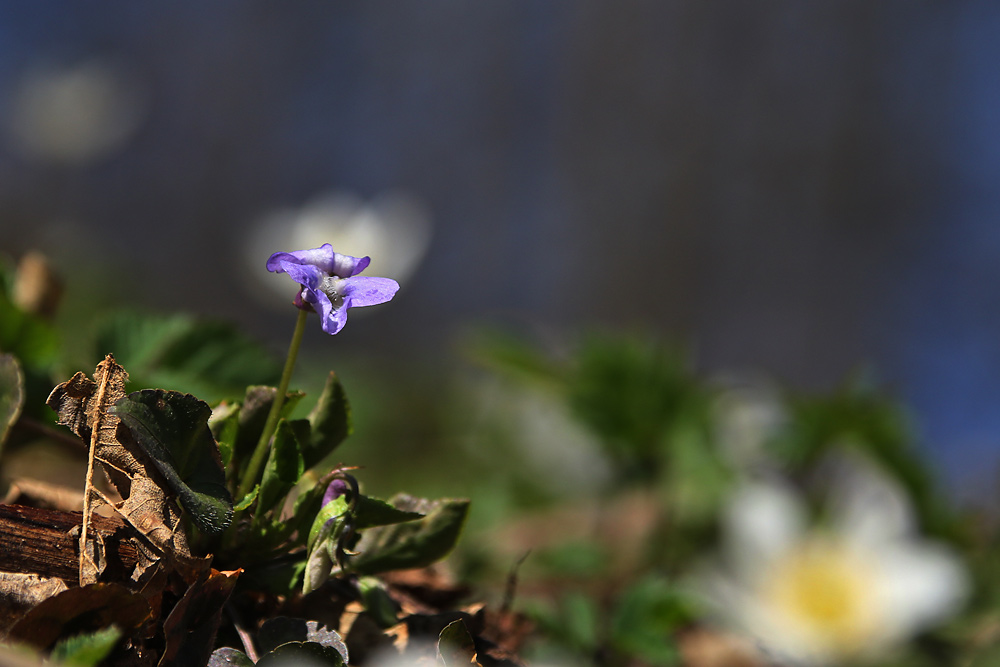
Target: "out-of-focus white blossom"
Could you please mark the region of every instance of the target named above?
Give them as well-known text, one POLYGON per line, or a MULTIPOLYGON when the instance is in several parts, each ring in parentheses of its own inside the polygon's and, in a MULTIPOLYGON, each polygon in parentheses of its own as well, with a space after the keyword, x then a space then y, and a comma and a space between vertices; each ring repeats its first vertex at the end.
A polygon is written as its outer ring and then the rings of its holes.
POLYGON ((791 664, 832 664, 876 656, 955 613, 966 596, 967 582, 963 565, 950 549, 917 536, 908 499, 899 487, 869 466, 851 466, 832 478, 829 521, 819 525, 808 520, 804 502, 784 486, 774 483, 748 483, 732 497, 724 525, 725 562, 701 578, 701 588, 718 618, 732 628, 752 635, 766 651, 791 664))
POLYGON ((13 94, 5 115, 8 136, 16 148, 28 158, 68 165, 81 165, 103 157, 120 147, 136 130, 145 114, 146 94, 133 75, 120 65, 104 59, 95 59, 64 68, 38 68, 27 73, 13 94))
MULTIPOLYGON (((413 273, 425 255, 431 236, 431 219, 426 207, 416 197, 400 192, 386 192, 367 203, 349 193, 335 192, 320 196, 297 209, 280 209, 264 215, 249 234, 246 256, 247 269, 257 276, 261 259, 269 256, 275 248, 309 248, 328 243, 340 254, 372 257, 374 273, 403 283, 413 273)), ((280 290, 287 286, 277 285, 275 281, 267 281, 268 289, 280 290)))

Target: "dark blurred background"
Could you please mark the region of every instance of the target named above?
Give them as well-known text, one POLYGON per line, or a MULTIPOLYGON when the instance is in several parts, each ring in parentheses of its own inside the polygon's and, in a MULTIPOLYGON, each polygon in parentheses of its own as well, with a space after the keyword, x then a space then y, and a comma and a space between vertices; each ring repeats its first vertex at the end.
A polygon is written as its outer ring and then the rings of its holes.
POLYGON ((380 355, 391 363, 451 364, 462 333, 472 324, 498 324, 555 337, 589 325, 647 329, 691 345, 704 372, 759 370, 800 388, 829 389, 855 368, 869 368, 913 408, 925 444, 954 488, 984 488, 994 480, 1000 431, 1000 73, 1000 5, 983 0, 738 3, 706 0, 597 2, 564 1, 272 2, 261 0, 84 3, 63 1, 0 4, 0 248, 14 258, 32 247, 44 251, 67 280, 67 303, 127 303, 165 311, 180 309, 230 319, 281 351, 292 326, 291 283, 262 269, 268 254, 333 241, 342 252, 373 255, 371 274, 397 276, 404 287, 392 305, 357 313, 335 341, 311 330, 306 345, 335 349, 335 356, 380 355))

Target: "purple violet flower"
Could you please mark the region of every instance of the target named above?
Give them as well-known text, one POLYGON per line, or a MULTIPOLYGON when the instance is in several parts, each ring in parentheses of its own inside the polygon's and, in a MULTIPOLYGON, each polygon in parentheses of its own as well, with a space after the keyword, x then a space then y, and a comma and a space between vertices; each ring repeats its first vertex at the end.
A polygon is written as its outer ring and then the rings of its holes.
POLYGON ((336 253, 328 242, 319 248, 290 252, 275 252, 267 261, 267 269, 272 272, 286 273, 303 287, 293 300, 297 307, 304 310, 313 310, 319 313, 323 330, 331 335, 339 332, 347 322, 347 310, 352 307, 377 305, 391 300, 399 288, 397 281, 385 278, 356 276, 370 264, 370 257, 359 258, 336 253))

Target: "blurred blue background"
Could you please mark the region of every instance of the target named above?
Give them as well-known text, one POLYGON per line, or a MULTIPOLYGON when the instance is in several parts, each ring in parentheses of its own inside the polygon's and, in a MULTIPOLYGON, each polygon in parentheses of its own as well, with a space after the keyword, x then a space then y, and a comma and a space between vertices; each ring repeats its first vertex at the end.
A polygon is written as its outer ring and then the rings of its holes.
POLYGON ((995 481, 1000 439, 1000 82, 1000 7, 981 0, 747 4, 700 0, 614 2, 267 2, 263 0, 80 3, 64 1, 0 4, 0 248, 14 258, 30 248, 43 250, 67 281, 67 300, 134 304, 162 310, 183 309, 233 320, 281 351, 292 325, 287 284, 262 270, 268 253, 318 235, 386 249, 373 254, 371 274, 399 276, 404 288, 392 306, 358 314, 334 343, 312 330, 306 345, 431 364, 453 362, 456 343, 471 323, 499 324, 554 337, 588 325, 647 328, 690 344, 704 372, 759 370, 807 390, 830 388, 854 368, 869 367, 913 408, 924 442, 954 489, 988 491, 995 481))

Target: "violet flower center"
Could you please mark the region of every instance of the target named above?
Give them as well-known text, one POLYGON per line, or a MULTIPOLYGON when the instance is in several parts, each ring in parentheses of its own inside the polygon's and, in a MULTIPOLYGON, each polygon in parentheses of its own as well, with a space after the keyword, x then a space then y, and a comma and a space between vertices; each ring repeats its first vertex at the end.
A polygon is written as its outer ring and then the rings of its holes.
POLYGON ((334 309, 338 309, 343 305, 344 295, 340 290, 343 279, 333 276, 328 275, 324 276, 319 286, 319 290, 328 296, 334 309))

